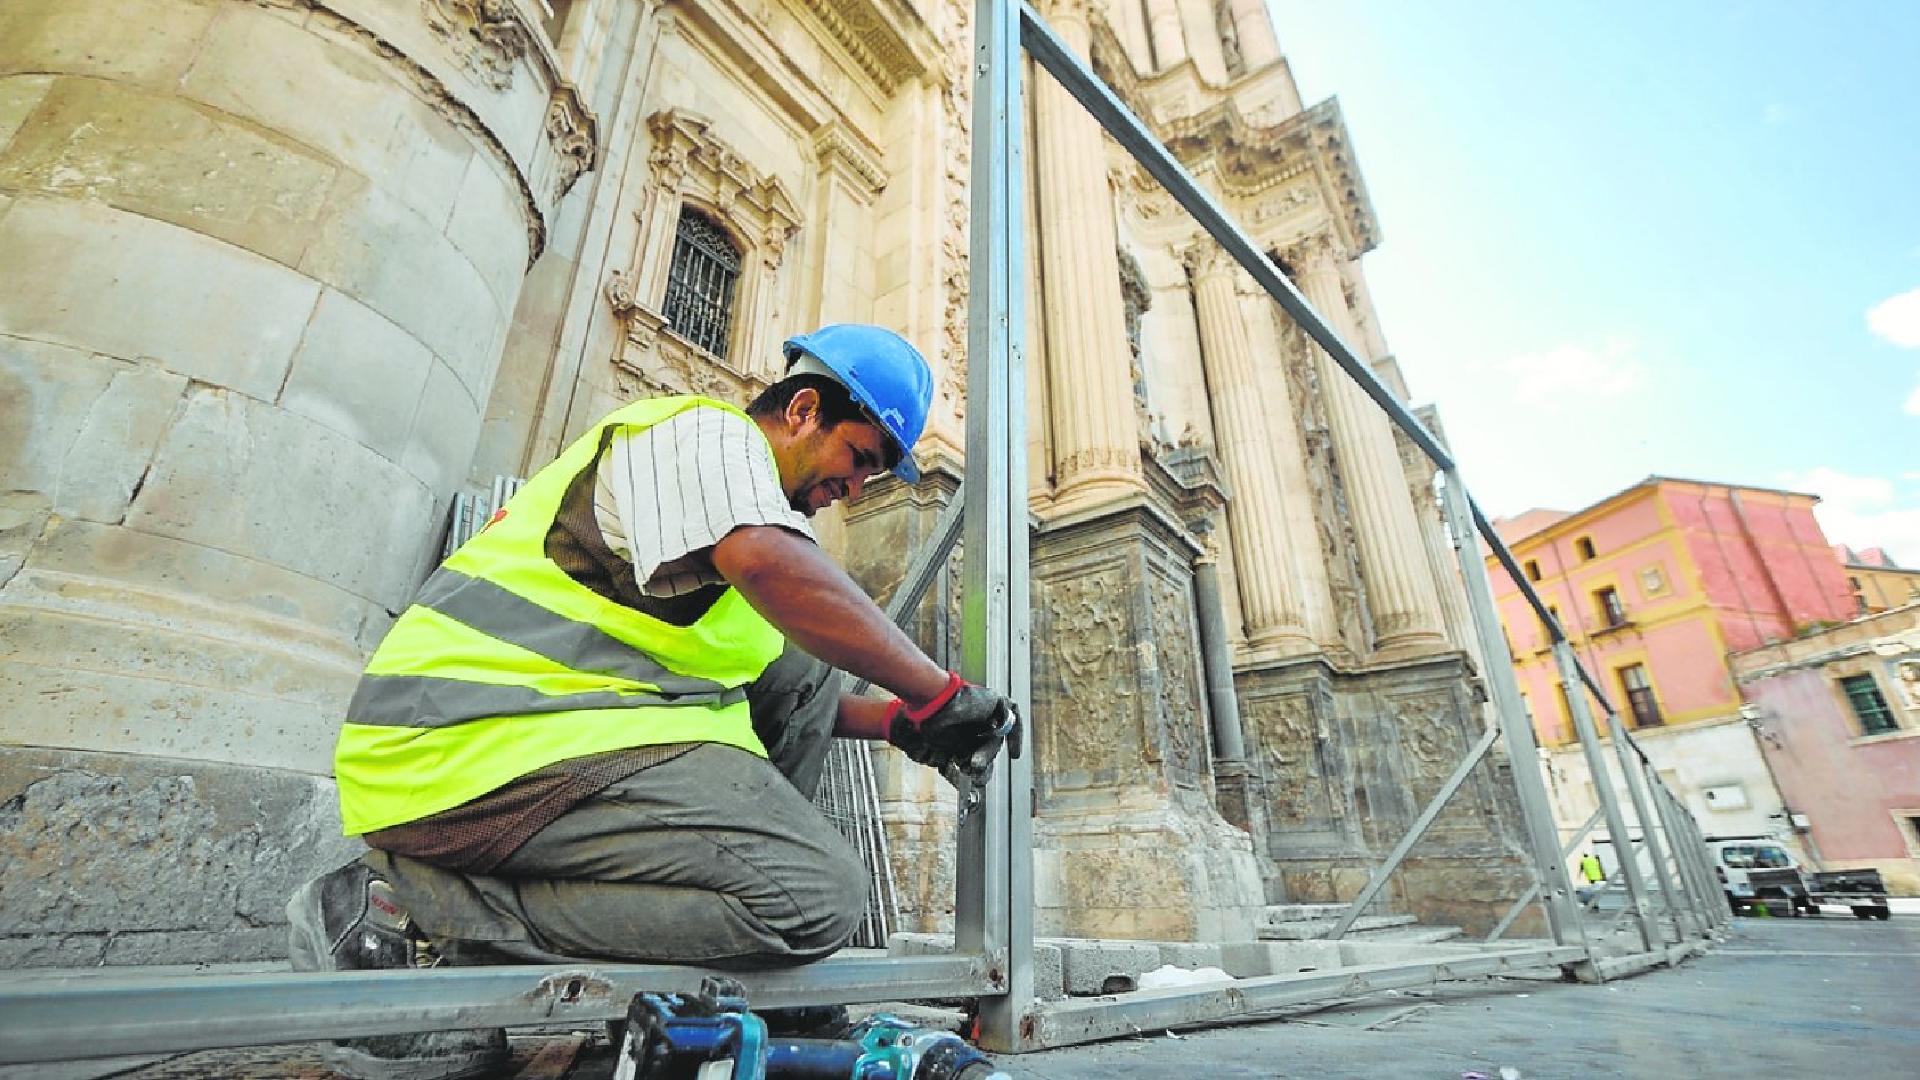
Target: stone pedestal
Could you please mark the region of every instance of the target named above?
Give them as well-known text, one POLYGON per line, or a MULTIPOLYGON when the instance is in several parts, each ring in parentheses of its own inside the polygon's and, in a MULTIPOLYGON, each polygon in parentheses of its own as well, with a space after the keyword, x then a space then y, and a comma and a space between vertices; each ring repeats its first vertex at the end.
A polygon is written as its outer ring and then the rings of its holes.
MULTIPOLYGON (((1238 675, 1249 755, 1265 820, 1265 830, 1257 834, 1270 897, 1276 902, 1343 902, 1353 898, 1477 739, 1482 729, 1461 658, 1455 655, 1345 672, 1316 660, 1241 669, 1238 675)), ((1417 915, 1425 922, 1487 932, 1530 881, 1523 857, 1518 806, 1498 757, 1490 755, 1459 790, 1391 881, 1382 901, 1390 911, 1417 915)))
POLYGON ((1179 940, 1249 939, 1263 899, 1251 839, 1220 816, 1213 805, 1208 729, 1190 570, 1197 547, 1171 519, 1144 499, 1063 525, 1043 527, 1033 547, 1034 640, 1048 645, 1035 651, 1033 727, 1038 815, 1035 827, 1036 928, 1041 934, 1179 940))
POLYGON ((281 917, 266 899, 335 857, 314 839, 333 802, 324 791, 337 724, 364 657, 403 606, 437 550, 446 502, 466 475, 503 337, 529 262, 543 250, 551 208, 594 157, 593 123, 556 75, 549 47, 516 6, 482 26, 476 4, 358 0, 20 0, 0 6, 0 398, 0 759, 22 802, 9 804, 21 845, 0 857, 1 935, 62 940, 101 931, 206 933, 152 937, 140 960, 253 959, 265 945, 220 955, 218 933, 243 941, 281 917), (70 798, 93 837, 124 829, 134 860, 166 874, 106 873, 60 881, 61 904, 13 903, 16 888, 37 894, 46 837, 70 798), (227 902, 244 876, 247 900, 227 902), (49 765, 40 747, 68 752, 49 765))

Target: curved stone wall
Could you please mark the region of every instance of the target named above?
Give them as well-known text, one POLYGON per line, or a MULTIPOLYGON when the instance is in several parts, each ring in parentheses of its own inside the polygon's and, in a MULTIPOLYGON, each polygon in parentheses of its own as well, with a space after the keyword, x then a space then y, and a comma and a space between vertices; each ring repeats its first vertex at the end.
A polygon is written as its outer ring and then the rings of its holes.
MULTIPOLYGON (((593 159, 592 123, 555 75, 550 49, 516 0, 11 0, 0 8, 0 744, 0 964, 223 958, 217 935, 279 919, 272 897, 344 853, 326 777, 340 713, 362 661, 429 566, 447 499, 466 473, 510 316, 554 202, 593 159), (171 872, 127 875, 128 860, 171 872)), ((241 954, 273 954, 277 935, 253 933, 241 954)))

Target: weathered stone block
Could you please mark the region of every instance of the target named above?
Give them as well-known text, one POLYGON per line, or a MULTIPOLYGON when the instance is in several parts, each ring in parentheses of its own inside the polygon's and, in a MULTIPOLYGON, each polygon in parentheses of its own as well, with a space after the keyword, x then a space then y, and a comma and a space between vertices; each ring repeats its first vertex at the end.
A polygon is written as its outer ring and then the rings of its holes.
POLYGON ((68 72, 155 85, 178 79, 221 4, 197 0, 10 0, 0 7, 0 72, 68 72))
POLYGON ((93 79, 63 78, 54 83, 27 126, 15 137, 0 166, 0 184, 22 191, 98 201, 191 229, 291 265, 313 240, 337 167, 299 145, 270 137, 233 118, 168 94, 93 79))
POLYGON ((100 935, 98 961, 113 959, 105 934, 150 932, 149 940, 119 955, 147 962, 254 959, 267 954, 273 929, 284 925, 283 902, 299 881, 351 857, 361 846, 341 837, 330 783, 297 774, 123 755, 67 753, 14 747, 0 753, 0 936, 33 961, 69 962, 77 943, 49 945, 36 956, 21 944, 37 940, 57 943, 76 935, 100 935), (234 932, 233 949, 247 955, 230 955, 220 939, 234 932), (165 935, 186 932, 170 945, 165 935))
POLYGON ((343 182, 333 193, 332 221, 322 236, 302 257, 301 269, 390 319, 424 343, 459 376, 471 396, 485 395, 498 358, 492 347, 505 318, 485 281, 438 227, 385 192, 354 180, 343 182))
MULTIPOLYGON (((423 344, 385 317, 341 293, 325 289, 296 355, 280 401, 284 408, 314 420, 394 461, 402 460, 434 358, 423 344)), ((434 489, 444 491, 445 462, 432 472, 434 489)), ((462 390, 459 398, 470 412, 475 411, 462 390)))
POLYGON ((522 195, 509 177, 502 175, 503 166, 491 155, 476 155, 471 159, 446 226, 446 236, 473 265, 490 288, 502 311, 511 311, 526 275, 528 259, 527 231, 510 227, 522 220, 524 213, 522 195))
POLYGON ((419 478, 435 493, 450 491, 465 478, 479 432, 482 412, 466 387, 445 364, 434 362, 430 366, 400 461, 410 474, 419 478))
POLYGON ((126 519, 130 527, 222 548, 232 548, 348 590, 396 611, 412 592, 414 567, 435 533, 432 493, 419 481, 353 441, 301 417, 216 390, 191 391, 126 519))
POLYGON ((0 264, 0 332, 61 343, 126 359, 150 357, 170 371, 263 400, 274 399, 319 292, 318 284, 265 258, 192 231, 100 205, 75 201, 19 198, 0 222, 0 249, 9 254, 0 264))
POLYGON ((52 75, 15 75, 0 78, 0 148, 6 147, 31 113, 45 97, 54 80, 52 75))
MULTIPOLYGON (((438 227, 444 224, 475 152, 475 141, 424 100, 396 60, 377 55, 370 41, 344 34, 319 34, 311 24, 296 25, 256 9, 234 6, 212 27, 180 84, 181 92, 232 115, 246 118, 318 150, 375 183, 438 227), (343 123, 341 117, 380 117, 379 125, 343 123)), ((499 224, 505 229, 526 232, 519 211, 499 224)))
POLYGON ((1206 967, 1222 967, 1222 944, 1206 942, 1161 942, 1156 944, 1159 950, 1162 964, 1191 969, 1206 967))

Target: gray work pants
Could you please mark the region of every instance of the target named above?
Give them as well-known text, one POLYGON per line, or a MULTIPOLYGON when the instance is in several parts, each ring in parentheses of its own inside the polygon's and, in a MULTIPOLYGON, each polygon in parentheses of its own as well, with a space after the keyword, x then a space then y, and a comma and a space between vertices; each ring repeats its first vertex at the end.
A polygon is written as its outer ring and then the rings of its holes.
POLYGON ((826 957, 849 940, 864 910, 868 873, 852 848, 811 803, 831 741, 837 701, 831 669, 791 647, 748 689, 755 727, 772 759, 710 743, 638 772, 580 803, 528 840, 490 875, 463 874, 376 849, 364 859, 388 880, 422 929, 454 964, 555 963, 581 958, 745 968, 790 965, 826 957))

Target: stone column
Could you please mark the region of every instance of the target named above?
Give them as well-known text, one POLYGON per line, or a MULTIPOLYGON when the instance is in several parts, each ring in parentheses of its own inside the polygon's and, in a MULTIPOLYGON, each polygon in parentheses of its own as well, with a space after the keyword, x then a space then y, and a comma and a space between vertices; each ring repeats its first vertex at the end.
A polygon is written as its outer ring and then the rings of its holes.
POLYGON ((557 202, 596 155, 595 123, 557 76, 548 43, 512 4, 481 25, 474 5, 366 0, 266 4, 168 0, 38 0, 0 4, 0 400, 0 804, 14 806, 16 828, 0 829, 0 966, 255 959, 283 955, 282 904, 296 882, 345 857, 330 781, 331 747, 361 665, 433 561, 451 493, 466 477, 506 329, 557 202))
MULTIPOLYGON (((1142 489, 1142 478, 1113 220, 1104 163, 1105 152, 1098 124, 1054 80, 1034 79, 1038 131, 1030 144, 1037 160, 1045 322, 1050 381, 1055 482, 1060 500, 1097 503, 1142 489)), ((1084 58, 1091 41, 1087 0, 1066 0, 1050 5, 1048 20, 1067 45, 1084 58)))
MULTIPOLYGON (((1361 568, 1373 621, 1374 650, 1385 653, 1421 652, 1443 647, 1438 600, 1424 562, 1419 530, 1389 422, 1379 409, 1321 349, 1314 349, 1328 413, 1335 455, 1354 518, 1361 568)), ((1285 253, 1308 300, 1342 339, 1351 345, 1358 340, 1342 286, 1338 262, 1341 256, 1329 238, 1317 235, 1285 253)))
POLYGON ((1286 514, 1267 430, 1271 403, 1259 392, 1260 381, 1237 296, 1235 277, 1239 269, 1230 257, 1206 240, 1186 252, 1193 281, 1205 372, 1216 437, 1233 495, 1227 513, 1249 649, 1277 654, 1308 651, 1314 647, 1306 628, 1289 555, 1297 539, 1286 514))
POLYGON ((1236 36, 1243 72, 1253 72, 1280 58, 1280 49, 1268 14, 1265 0, 1229 0, 1230 17, 1236 36))

